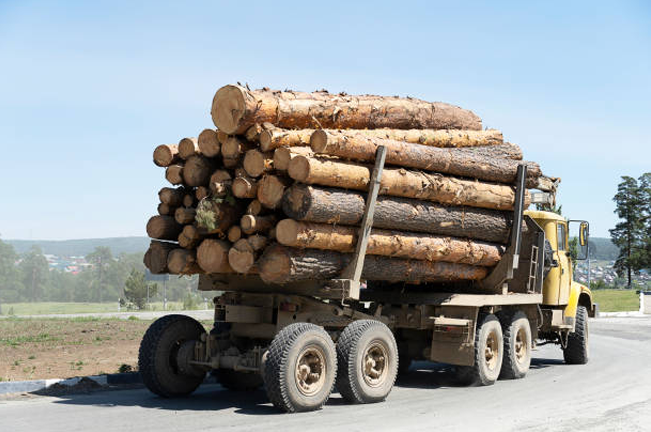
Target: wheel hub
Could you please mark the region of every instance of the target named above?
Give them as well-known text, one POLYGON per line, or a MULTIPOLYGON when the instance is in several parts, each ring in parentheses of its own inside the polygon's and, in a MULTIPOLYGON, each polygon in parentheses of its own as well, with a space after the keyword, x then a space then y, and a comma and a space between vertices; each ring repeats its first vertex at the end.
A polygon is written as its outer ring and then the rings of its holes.
POLYGON ((312 346, 304 349, 298 357, 295 371, 297 387, 300 392, 306 396, 311 396, 319 392, 324 386, 326 375, 326 365, 324 353, 317 347, 312 346))
POLYGON ((368 385, 372 387, 377 387, 383 384, 388 374, 388 350, 386 346, 379 341, 374 341, 367 348, 362 359, 363 378, 368 385))
POLYGON ((515 355, 518 362, 522 362, 526 358, 528 346, 527 342, 526 333, 524 328, 520 328, 516 334, 515 345, 515 355))
POLYGON ((499 346, 497 334, 495 332, 491 332, 488 336, 486 341, 485 354, 485 362, 487 366, 490 370, 495 370, 498 362, 499 354, 499 346))

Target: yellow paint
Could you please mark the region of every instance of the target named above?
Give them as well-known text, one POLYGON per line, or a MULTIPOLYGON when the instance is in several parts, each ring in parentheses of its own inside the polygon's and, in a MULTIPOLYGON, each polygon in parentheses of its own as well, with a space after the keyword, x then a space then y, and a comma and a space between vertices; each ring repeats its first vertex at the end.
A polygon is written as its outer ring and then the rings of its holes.
POLYGON ((590 303, 592 306, 592 294, 590 290, 585 286, 577 282, 572 281, 571 288, 569 298, 567 305, 564 310, 564 317, 576 317, 576 311, 578 307, 579 301, 581 295, 587 295, 590 299, 590 303))

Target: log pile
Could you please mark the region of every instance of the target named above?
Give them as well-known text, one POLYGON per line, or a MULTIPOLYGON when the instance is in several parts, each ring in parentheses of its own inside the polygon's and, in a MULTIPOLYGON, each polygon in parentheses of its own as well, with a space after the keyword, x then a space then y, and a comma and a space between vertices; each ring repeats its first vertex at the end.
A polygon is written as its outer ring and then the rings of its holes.
MULTIPOLYGON (((264 89, 253 91, 241 86, 230 85, 220 88, 214 96, 211 113, 216 128, 208 128, 175 144, 158 145, 153 152, 154 163, 165 169, 164 177, 170 184, 159 191, 158 213, 147 222, 147 234, 153 239, 144 261, 152 273, 190 274, 203 273, 257 274, 267 282, 280 284, 304 280, 325 280, 338 277, 350 261, 355 250, 377 147, 386 147, 386 157, 362 277, 368 280, 414 283, 482 280, 501 259, 508 241, 515 197, 514 185, 518 164, 527 163, 526 187, 544 189, 549 182, 535 162, 524 162, 520 147, 505 141, 500 130, 483 130, 480 118, 468 110, 440 102, 432 103, 412 98, 331 94, 324 91, 308 93, 264 89)), ((525 207, 530 205, 527 191, 525 207)))

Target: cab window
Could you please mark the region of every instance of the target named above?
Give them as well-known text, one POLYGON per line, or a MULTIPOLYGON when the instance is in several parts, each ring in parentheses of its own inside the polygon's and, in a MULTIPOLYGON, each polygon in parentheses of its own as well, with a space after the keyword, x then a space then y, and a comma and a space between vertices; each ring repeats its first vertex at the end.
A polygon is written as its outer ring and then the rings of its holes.
POLYGON ((558 250, 567 250, 566 239, 566 228, 565 224, 559 223, 557 225, 557 234, 558 250))

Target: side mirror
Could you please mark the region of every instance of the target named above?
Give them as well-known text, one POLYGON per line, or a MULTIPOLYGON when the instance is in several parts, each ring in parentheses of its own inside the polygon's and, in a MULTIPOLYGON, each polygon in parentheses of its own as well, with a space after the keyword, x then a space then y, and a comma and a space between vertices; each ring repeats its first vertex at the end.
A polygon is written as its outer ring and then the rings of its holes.
POLYGON ((579 242, 580 246, 584 247, 587 246, 588 242, 588 223, 584 221, 585 222, 581 222, 579 232, 579 242))
POLYGON ((587 221, 579 220, 569 220, 570 232, 570 237, 575 243, 575 259, 580 260, 584 260, 588 258, 589 228, 589 224, 587 221))

